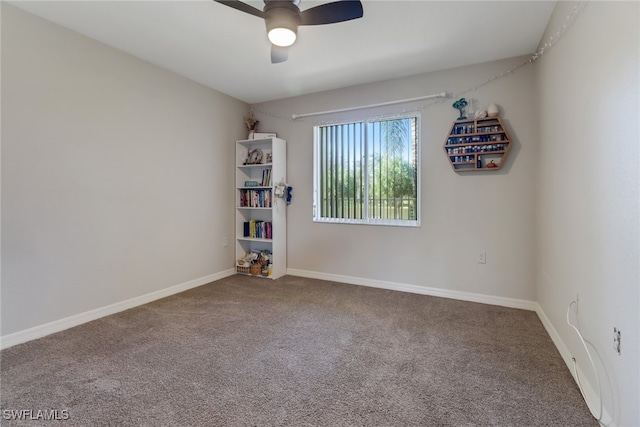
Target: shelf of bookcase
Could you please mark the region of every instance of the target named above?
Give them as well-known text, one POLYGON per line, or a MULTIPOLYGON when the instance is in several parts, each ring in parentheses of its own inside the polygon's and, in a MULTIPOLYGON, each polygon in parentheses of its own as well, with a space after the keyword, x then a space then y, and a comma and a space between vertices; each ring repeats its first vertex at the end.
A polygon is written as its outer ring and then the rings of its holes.
POLYGON ((258 238, 244 237, 237 237, 237 240, 255 242, 273 242, 273 239, 258 238))
POLYGON ((241 164, 236 166, 236 167, 241 168, 271 168, 273 164, 271 163, 260 163, 256 164, 241 164))

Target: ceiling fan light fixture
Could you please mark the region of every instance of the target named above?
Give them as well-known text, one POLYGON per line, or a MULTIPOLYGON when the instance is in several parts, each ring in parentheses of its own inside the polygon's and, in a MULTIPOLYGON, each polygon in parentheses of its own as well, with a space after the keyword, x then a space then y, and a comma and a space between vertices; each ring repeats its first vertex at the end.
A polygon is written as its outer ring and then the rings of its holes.
POLYGON ((296 41, 297 35, 295 31, 289 28, 283 27, 272 28, 268 33, 268 37, 271 43, 277 46, 284 47, 290 46, 296 41))
POLYGON ((271 44, 271 62, 275 64, 286 61, 288 56, 288 48, 296 42, 299 25, 309 26, 329 24, 347 21, 363 17, 363 8, 360 0, 338 0, 312 7, 301 12, 299 8, 300 0, 264 0, 265 5, 262 11, 240 0, 215 0, 215 1, 248 14, 264 19, 269 40, 271 44))
POLYGON ((299 9, 293 3, 284 1, 272 1, 266 2, 265 13, 265 22, 269 41, 274 45, 280 47, 286 47, 290 46, 296 41, 298 26, 300 24, 299 9))

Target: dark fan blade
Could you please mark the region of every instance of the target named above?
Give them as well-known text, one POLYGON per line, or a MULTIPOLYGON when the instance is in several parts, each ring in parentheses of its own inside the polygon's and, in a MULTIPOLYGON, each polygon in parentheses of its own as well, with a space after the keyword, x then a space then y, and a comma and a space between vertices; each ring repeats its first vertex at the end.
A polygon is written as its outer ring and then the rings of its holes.
POLYGON ((233 8, 252 15, 259 17, 264 18, 265 16, 264 12, 249 5, 237 0, 213 0, 217 2, 233 8))
POLYGON ((285 62, 288 58, 288 51, 289 47, 282 47, 274 45, 272 45, 271 48, 271 63, 278 63, 285 62))
POLYGON ((362 3, 358 0, 354 1, 350 0, 343 0, 317 6, 306 10, 300 13, 301 25, 316 25, 336 23, 355 19, 363 17, 363 10, 362 3))

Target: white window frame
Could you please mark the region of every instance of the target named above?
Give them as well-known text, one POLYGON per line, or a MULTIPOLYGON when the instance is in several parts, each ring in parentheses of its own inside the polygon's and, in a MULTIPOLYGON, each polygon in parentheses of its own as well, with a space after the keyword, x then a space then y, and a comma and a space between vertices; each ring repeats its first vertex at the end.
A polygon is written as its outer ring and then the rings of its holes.
MULTIPOLYGON (((421 115, 418 112, 399 115, 378 116, 365 119, 333 123, 329 125, 315 125, 313 131, 314 135, 313 160, 313 183, 314 189, 313 212, 313 221, 321 223, 352 224, 394 226, 411 227, 420 227, 421 215, 421 115), (416 220, 383 219, 369 218, 369 205, 368 201, 369 183, 367 178, 364 183, 365 190, 364 199, 364 219, 338 218, 321 217, 321 205, 320 182, 320 146, 319 142, 320 134, 320 128, 325 126, 342 125, 361 123, 365 123, 365 141, 368 137, 366 124, 373 122, 408 118, 416 118, 416 204, 415 208, 416 212, 416 220)), ((368 160, 368 144, 365 142, 365 149, 364 158, 368 160)))

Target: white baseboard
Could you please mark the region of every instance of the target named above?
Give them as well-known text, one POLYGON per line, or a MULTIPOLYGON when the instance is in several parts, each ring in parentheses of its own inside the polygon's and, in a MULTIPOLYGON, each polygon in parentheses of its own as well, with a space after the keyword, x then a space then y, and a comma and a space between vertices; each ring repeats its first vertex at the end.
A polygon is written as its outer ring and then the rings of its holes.
MULTIPOLYGON (((571 374, 577 382, 573 368, 573 362, 572 355, 542 308, 537 302, 525 300, 501 297, 393 282, 295 269, 288 269, 287 274, 294 276, 310 278, 398 291, 453 299, 527 310, 536 312, 546 330, 559 352, 571 374)), ((236 269, 230 269, 127 300, 14 333, 0 337, 0 350, 74 327, 82 324, 166 297, 234 275, 236 269)), ((578 371, 586 401, 590 407, 599 410, 599 397, 578 366, 578 371)), ((610 427, 617 427, 604 406, 601 424, 610 427)))
MULTIPOLYGON (((579 384, 575 373, 573 362, 573 356, 561 338, 559 334, 549 319, 540 305, 536 303, 536 312, 546 330, 559 352, 576 383, 582 386, 583 397, 592 413, 599 415, 600 409, 600 397, 595 388, 587 379, 581 367, 577 365, 577 374, 581 380, 579 384)), ((616 424, 605 406, 603 404, 600 424, 609 427, 616 427, 616 424)), ((592 369, 590 365, 586 369, 592 369)), ((601 379, 601 387, 603 382, 601 379)))
POLYGON ((574 377, 573 368, 572 356, 568 349, 560 337, 557 331, 545 313, 540 305, 536 303, 536 312, 538 316, 546 330, 559 352, 565 363, 574 377))
MULTIPOLYGON (((535 311, 560 354, 577 384, 577 379, 573 371, 573 360, 571 354, 542 308, 537 302, 524 300, 501 297, 429 287, 348 276, 294 269, 288 269, 287 274, 294 276, 339 282, 344 283, 426 295, 507 307, 535 311)), ((578 373, 580 377, 585 399, 589 407, 599 411, 599 397, 594 388, 587 380, 579 366, 578 373)), ((610 427, 617 427, 604 406, 601 424, 610 427)))
POLYGON ((532 301, 494 296, 429 287, 363 278, 325 273, 294 269, 288 269, 287 274, 295 276, 325 280, 357 285, 393 290, 412 293, 467 301, 527 310, 532 311, 536 311, 538 304, 532 301))
POLYGON ((231 269, 206 276, 163 289, 103 307, 34 327, 0 337, 0 349, 4 349, 22 343, 46 336, 94 320, 138 306, 200 286, 236 274, 235 269, 231 269))

